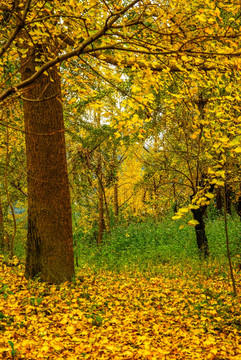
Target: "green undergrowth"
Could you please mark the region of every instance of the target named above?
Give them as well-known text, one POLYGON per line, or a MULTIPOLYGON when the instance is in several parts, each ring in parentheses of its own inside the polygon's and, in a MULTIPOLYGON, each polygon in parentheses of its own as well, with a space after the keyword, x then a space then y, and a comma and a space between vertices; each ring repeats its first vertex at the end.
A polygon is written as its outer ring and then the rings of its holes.
MULTIPOLYGON (((206 232, 209 243, 210 255, 207 259, 203 259, 200 255, 196 243, 195 228, 187 225, 187 219, 173 221, 171 214, 158 223, 147 219, 143 222, 123 222, 113 227, 111 233, 105 234, 101 245, 97 245, 96 240, 97 229, 93 228, 88 234, 83 234, 79 228, 74 235, 76 267, 80 269, 86 268, 90 268, 97 272, 104 271, 120 272, 124 271, 133 273, 137 271, 147 275, 145 276, 160 274, 170 277, 180 276, 187 273, 195 276, 201 272, 207 276, 213 276, 216 271, 218 275, 228 277, 228 267, 226 242, 223 217, 211 212, 206 220, 206 232)), ((230 241, 231 257, 236 270, 241 262, 241 221, 237 215, 228 216, 228 230, 230 241)), ((27 236, 17 237, 15 244, 14 254, 19 258, 24 260, 26 248, 25 240, 27 236)))
MULTIPOLYGON (((78 260, 78 267, 88 266, 98 271, 102 269, 110 271, 140 271, 148 274, 152 273, 156 274, 161 273, 170 276, 176 276, 176 271, 183 273, 190 272, 194 275, 200 272, 205 272, 207 276, 215 271, 224 276, 228 275, 226 242, 223 217, 216 217, 206 219, 206 231, 209 243, 210 255, 207 259, 203 259, 197 247, 194 227, 190 227, 183 220, 173 221, 170 216, 158 223, 147 221, 140 223, 133 223, 115 226, 110 234, 105 234, 102 245, 97 245, 95 239, 89 234, 82 236, 78 232, 75 234, 76 248, 76 257, 78 260)), ((240 263, 241 247, 241 223, 238 217, 230 217, 228 219, 228 228, 230 243, 231 254, 235 268, 240 263)))

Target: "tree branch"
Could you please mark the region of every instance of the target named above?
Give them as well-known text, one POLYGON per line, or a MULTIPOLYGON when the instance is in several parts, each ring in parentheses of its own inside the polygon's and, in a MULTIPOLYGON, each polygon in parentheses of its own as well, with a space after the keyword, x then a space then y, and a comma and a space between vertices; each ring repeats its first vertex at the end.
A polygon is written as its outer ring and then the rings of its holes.
POLYGON ((16 27, 10 36, 7 42, 4 44, 0 50, 0 57, 2 57, 4 53, 5 53, 17 36, 22 29, 24 27, 26 18, 30 7, 31 3, 32 0, 27 0, 25 6, 23 14, 23 17, 19 20, 17 25, 16 27))
MULTIPOLYGON (((9 89, 0 94, 0 102, 7 98, 9 96, 15 93, 19 90, 25 88, 33 83, 37 78, 43 74, 43 72, 47 70, 57 64, 76 56, 80 56, 84 51, 84 49, 90 45, 95 41, 104 35, 121 16, 141 0, 135 0, 131 2, 131 3, 121 10, 107 18, 104 26, 98 31, 94 35, 90 36, 85 40, 75 49, 69 52, 59 56, 47 62, 37 71, 32 76, 16 85, 16 86, 9 89)), ((94 51, 92 48, 85 52, 94 51)), ((31 0, 28 0, 29 5, 31 2, 31 0)), ((22 25, 21 29, 24 26, 22 25)))

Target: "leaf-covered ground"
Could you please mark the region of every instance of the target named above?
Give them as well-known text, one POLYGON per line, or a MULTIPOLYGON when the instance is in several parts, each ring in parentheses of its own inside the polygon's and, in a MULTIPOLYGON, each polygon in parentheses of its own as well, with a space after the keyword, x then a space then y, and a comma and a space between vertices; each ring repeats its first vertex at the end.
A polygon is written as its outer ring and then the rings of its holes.
MULTIPOLYGON (((196 278, 180 275, 177 270, 173 277, 169 276, 144 277, 140 274, 120 274, 100 273, 96 276, 86 269, 77 275, 75 284, 64 284, 60 286, 51 286, 35 281, 27 282, 23 276, 22 266, 8 267, 0 263, 0 358, 5 359, 160 359, 241 359, 241 310, 240 295, 235 298, 230 294, 231 289, 227 280, 216 275, 213 280, 200 275, 196 278)), ((241 277, 237 274, 237 285, 240 290, 241 277)))

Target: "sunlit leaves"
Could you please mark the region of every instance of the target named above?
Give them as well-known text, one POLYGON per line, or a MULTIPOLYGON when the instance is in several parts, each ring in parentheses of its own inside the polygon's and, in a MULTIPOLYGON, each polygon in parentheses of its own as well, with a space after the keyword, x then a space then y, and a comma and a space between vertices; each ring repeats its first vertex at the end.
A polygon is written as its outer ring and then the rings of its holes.
MULTIPOLYGON (((140 274, 130 274, 124 273, 114 274, 102 272, 95 276, 90 269, 85 269, 76 278, 75 284, 64 284, 60 286, 50 286, 34 281, 26 282, 20 268, 8 268, 2 265, 0 274, 5 290, 0 293, 0 319, 1 323, 0 356, 10 360, 14 354, 17 359, 43 359, 50 357, 61 359, 99 358, 106 359, 161 359, 165 357, 172 359, 186 358, 195 359, 214 359, 218 357, 233 359, 238 359, 241 353, 239 341, 240 333, 240 298, 234 299, 230 294, 229 284, 225 282, 220 272, 211 279, 200 273, 192 278, 189 265, 181 275, 180 269, 165 267, 166 276, 151 276, 144 277, 140 274), (30 300, 42 298, 41 304, 30 300)), ((237 274, 237 284, 241 276, 237 274)))

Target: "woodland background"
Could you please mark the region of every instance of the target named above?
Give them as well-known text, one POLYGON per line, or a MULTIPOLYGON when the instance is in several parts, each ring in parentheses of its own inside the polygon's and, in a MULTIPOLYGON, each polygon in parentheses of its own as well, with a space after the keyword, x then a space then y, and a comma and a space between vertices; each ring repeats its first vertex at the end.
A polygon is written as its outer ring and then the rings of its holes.
POLYGON ((0 291, 3 301, 13 298, 25 309, 25 319, 22 313, 16 313, 14 322, 12 305, 0 305, 1 330, 5 337, 0 349, 5 357, 33 358, 41 347, 40 358, 82 358, 125 358, 224 359, 236 359, 240 354, 239 334, 241 321, 239 313, 241 200, 240 173, 241 134, 240 60, 241 10, 239 1, 152 1, 146 0, 122 1, 96 0, 63 2, 56 0, 43 1, 25 0, 3 1, 0 6, 0 103, 0 243, 3 285, 0 291), (37 328, 30 347, 15 332, 28 326, 28 311, 34 324, 36 313, 55 301, 66 314, 66 323, 53 315, 67 342, 56 341, 54 333, 37 328), (121 330, 123 323, 122 315, 129 309, 127 331, 132 340, 116 337, 110 345, 110 326, 113 333, 113 308, 117 313, 117 327, 121 330), (176 339, 169 342, 168 329, 154 320, 156 312, 173 322, 179 316, 176 339), (149 318, 153 320, 149 336, 128 322, 139 308, 144 323, 149 318), (90 334, 93 327, 102 333, 106 342, 94 347, 89 337, 78 343, 78 333, 90 334), (109 297, 126 288, 127 298, 119 294, 116 303, 110 300, 110 307, 95 291, 107 291, 109 297), (82 286, 82 292, 65 303, 66 294, 82 286), (190 308, 186 321, 180 314, 181 302, 190 308), (75 315, 84 320, 85 331, 73 320, 75 315), (170 307, 170 297, 174 298, 173 316, 164 310, 170 307), (189 349, 185 340, 191 330, 194 335, 189 349), (55 300, 50 297, 51 286, 55 286, 55 300), (157 339, 161 332, 166 340, 162 344, 157 339), (137 278, 141 288, 132 290, 137 278), (81 298, 91 302, 86 309, 81 298), (176 286, 183 286, 183 291, 175 293, 176 286), (166 300, 159 304, 165 288, 166 300), (200 347, 195 356, 193 352, 198 343, 200 347), (139 302, 133 311, 130 303, 139 302), (71 303, 75 298, 80 310, 71 303), (75 346, 68 344, 74 336, 75 346), (166 288, 165 281, 170 281, 170 289, 166 288), (194 328, 187 330, 193 320, 194 328), (192 299, 191 287, 196 295, 192 299))

